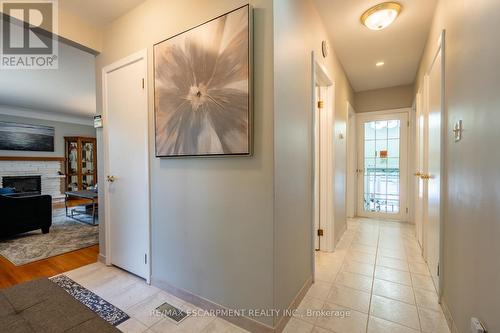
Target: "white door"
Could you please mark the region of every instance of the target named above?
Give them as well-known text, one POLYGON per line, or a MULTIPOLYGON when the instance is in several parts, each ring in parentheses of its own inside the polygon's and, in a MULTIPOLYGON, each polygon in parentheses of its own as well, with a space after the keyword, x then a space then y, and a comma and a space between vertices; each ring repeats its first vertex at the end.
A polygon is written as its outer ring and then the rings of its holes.
POLYGON ((359 140, 358 147, 358 207, 357 212, 358 216, 406 221, 408 214, 407 204, 408 154, 408 143, 407 139, 408 127, 408 112, 391 114, 378 114, 374 115, 364 114, 358 116, 358 136, 359 140))
POLYGON ((148 154, 148 114, 146 85, 147 69, 147 52, 143 51, 107 67, 103 71, 104 124, 105 148, 105 176, 107 180, 105 198, 107 252, 106 255, 108 263, 120 267, 149 281, 150 274, 149 263, 149 177, 148 154))
POLYGON ((427 194, 426 182, 420 177, 427 171, 426 159, 427 153, 427 136, 426 127, 428 122, 427 119, 427 113, 423 104, 423 96, 420 90, 416 98, 416 139, 415 141, 416 145, 415 150, 416 154, 415 163, 415 189, 416 193, 415 198, 415 223, 417 239, 422 249, 424 248, 424 225, 425 207, 424 205, 427 194))
POLYGON ((442 63, 442 52, 439 51, 428 73, 427 81, 428 123, 428 149, 427 172, 424 176, 424 181, 427 181, 427 214, 426 237, 426 256, 431 275, 437 290, 439 290, 439 275, 440 247, 441 211, 441 183, 442 129, 442 101, 443 93, 442 76, 443 72, 442 63))

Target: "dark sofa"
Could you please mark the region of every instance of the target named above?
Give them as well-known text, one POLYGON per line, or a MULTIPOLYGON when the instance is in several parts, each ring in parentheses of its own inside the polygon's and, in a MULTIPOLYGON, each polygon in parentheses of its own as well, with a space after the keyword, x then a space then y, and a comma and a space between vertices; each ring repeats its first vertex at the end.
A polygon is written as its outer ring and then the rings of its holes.
POLYGON ((44 234, 48 233, 52 223, 52 199, 50 195, 43 195, 25 196, 18 194, 6 194, 0 196, 0 239, 18 234, 41 229, 44 234))

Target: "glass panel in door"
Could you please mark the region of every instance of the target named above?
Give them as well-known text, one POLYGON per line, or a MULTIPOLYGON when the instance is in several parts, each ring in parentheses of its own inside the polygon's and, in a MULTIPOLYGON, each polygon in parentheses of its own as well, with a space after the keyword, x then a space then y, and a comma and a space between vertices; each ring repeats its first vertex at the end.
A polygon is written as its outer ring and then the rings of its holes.
POLYGON ((95 167, 94 154, 95 146, 94 142, 91 142, 83 140, 82 143, 82 168, 81 166, 82 172, 82 188, 87 189, 91 188, 95 185, 95 181, 94 177, 95 173, 95 167))
POLYGON ((401 205, 401 163, 400 159, 401 133, 401 121, 397 119, 392 120, 382 120, 367 122, 364 123, 364 177, 363 207, 365 212, 372 213, 392 214, 396 215, 400 213, 401 205))

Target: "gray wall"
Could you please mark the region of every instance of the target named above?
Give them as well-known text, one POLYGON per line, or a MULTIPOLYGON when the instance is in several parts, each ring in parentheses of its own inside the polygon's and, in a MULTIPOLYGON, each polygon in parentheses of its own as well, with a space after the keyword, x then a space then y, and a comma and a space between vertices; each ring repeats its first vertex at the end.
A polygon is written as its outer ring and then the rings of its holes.
POLYGON ((359 92, 354 93, 354 108, 357 113, 376 111, 397 109, 411 107, 415 98, 413 85, 406 85, 402 86, 399 86, 379 89, 359 92))
POLYGON ((459 332, 465 333, 470 331, 470 318, 475 316, 481 319, 489 332, 500 332, 500 241, 500 180, 499 173, 500 155, 498 147, 500 140, 500 93, 500 46, 497 41, 500 28, 500 2, 496 0, 440 0, 418 77, 416 89, 420 87, 436 46, 441 29, 446 29, 446 94, 448 115, 446 139, 447 191, 445 195, 444 258, 443 266, 444 290, 443 300, 450 310, 459 332), (453 123, 461 119, 465 129, 462 142, 454 143, 452 133, 453 123))
MULTIPOLYGON (((149 91, 149 103, 151 151, 152 278, 154 283, 165 282, 230 308, 273 308, 273 278, 274 268, 273 245, 273 165, 273 2, 269 0, 251 0, 254 9, 254 42, 255 46, 254 73, 254 118, 255 154, 251 157, 156 159, 153 150, 153 88, 149 91)), ((101 77, 102 67, 112 63, 136 51, 147 48, 149 52, 149 86, 153 87, 152 45, 162 40, 247 3, 243 0, 223 0, 215 1, 193 0, 177 1, 149 0, 105 28, 103 51, 97 58, 97 78, 101 77)), ((102 110, 100 84, 98 82, 98 111, 102 110)), ((274 318, 257 318, 271 326, 274 318)))
POLYGON ((324 59, 321 54, 321 41, 329 39, 320 17, 312 1, 308 0, 275 0, 274 16, 275 56, 274 66, 275 80, 274 90, 275 120, 275 262, 275 289, 276 307, 285 309, 295 297, 297 292, 312 275, 311 249, 312 189, 312 162, 313 158, 312 145, 313 132, 312 117, 312 94, 311 51, 314 50, 318 61, 324 65, 335 84, 335 145, 334 149, 335 171, 335 239, 341 238, 346 225, 345 206, 346 141, 337 139, 340 133, 346 134, 347 100, 352 101, 352 90, 332 47, 329 57, 324 59))
MULTIPOLYGON (((96 136, 96 132, 93 126, 89 126, 83 125, 46 120, 5 115, 0 114, 0 121, 14 122, 33 125, 37 125, 50 126, 55 128, 54 148, 55 152, 37 152, 15 151, 10 151, 0 150, 0 156, 25 156, 48 157, 65 157, 64 136, 83 136, 94 137, 96 136)), ((92 123, 90 119, 88 123, 92 123)))

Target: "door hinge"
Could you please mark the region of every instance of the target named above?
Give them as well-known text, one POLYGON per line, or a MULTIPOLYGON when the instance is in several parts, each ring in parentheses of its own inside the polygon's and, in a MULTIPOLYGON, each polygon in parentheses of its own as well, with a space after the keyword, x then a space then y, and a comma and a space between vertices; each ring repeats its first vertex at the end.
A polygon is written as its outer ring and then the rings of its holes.
POLYGON ((409 212, 409 208, 406 208, 406 212, 408 215, 409 212))
POLYGON ((323 109, 324 107, 324 101, 319 100, 318 103, 318 107, 319 109, 323 109))
POLYGON ((318 229, 317 232, 317 236, 321 236, 320 237, 324 235, 324 230, 322 229, 318 229))
POLYGON ((407 127, 410 127, 410 121, 407 121, 407 127))
POLYGON ((440 266, 438 263, 437 268, 437 275, 439 278, 440 274, 440 266))
POLYGON ((147 264, 147 254, 145 254, 144 257, 144 263, 147 264))
POLYGON ((145 89, 145 80, 143 77, 142 82, 142 89, 145 89))

